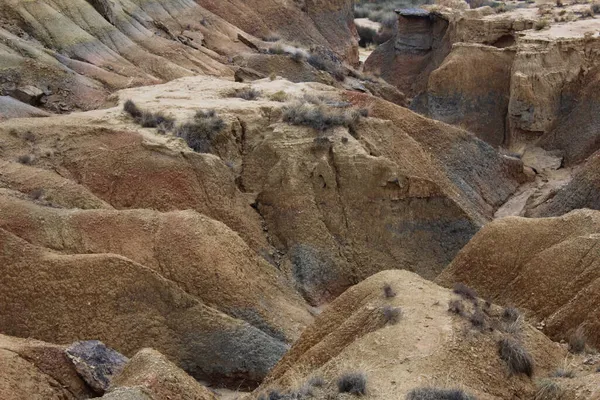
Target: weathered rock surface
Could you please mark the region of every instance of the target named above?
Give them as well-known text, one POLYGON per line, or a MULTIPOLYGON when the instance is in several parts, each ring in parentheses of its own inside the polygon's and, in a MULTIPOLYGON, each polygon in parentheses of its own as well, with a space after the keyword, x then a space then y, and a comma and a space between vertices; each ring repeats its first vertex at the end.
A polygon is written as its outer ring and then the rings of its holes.
POLYGON ((0 334, 0 363, 2 370, 0 377, 0 395, 3 400, 19 400, 23 399, 42 400, 81 400, 96 397, 106 389, 110 381, 110 388, 102 399, 139 400, 158 400, 171 399, 194 400, 213 400, 217 398, 213 392, 202 385, 171 362, 163 355, 155 350, 147 348, 141 350, 130 360, 107 348, 97 341, 85 341, 75 343, 67 347, 31 339, 21 339, 0 334))
POLYGON ((600 345, 598 310, 600 302, 598 286, 600 282, 599 267, 600 257, 597 248, 600 225, 600 212, 589 210, 576 210, 560 217, 533 219, 511 217, 497 220, 483 227, 435 281, 448 287, 460 281, 472 287, 484 298, 488 298, 498 304, 518 306, 529 311, 532 318, 543 323, 546 332, 554 339, 564 339, 581 325, 594 346, 600 345))
POLYGON ((0 96, 0 121, 4 119, 23 117, 45 117, 50 115, 48 113, 30 105, 21 102, 11 97, 5 96, 0 96))
POLYGON ((348 0, 321 2, 308 2, 302 6, 270 0, 255 0, 251 3, 177 0, 163 0, 156 2, 133 1, 77 0, 66 2, 40 0, 28 3, 3 1, 0 5, 0 58, 0 95, 11 95, 25 102, 38 104, 43 94, 44 107, 52 111, 63 112, 75 109, 92 109, 104 105, 110 92, 125 87, 154 84, 190 75, 207 74, 233 78, 234 69, 227 65, 232 55, 257 51, 239 39, 249 37, 242 29, 246 28, 252 33, 265 36, 275 33, 306 45, 318 45, 333 49, 339 56, 353 64, 358 62, 356 33, 352 17, 352 2, 348 0))
POLYGON ((560 216, 574 209, 586 208, 600 210, 600 198, 598 195, 600 188, 600 153, 596 153, 590 157, 574 172, 571 180, 565 185, 557 189, 552 193, 552 197, 540 204, 530 207, 525 216, 540 217, 560 216))
POLYGON ((254 392, 257 396, 272 389, 296 391, 306 390, 311 377, 322 377, 325 386, 311 389, 315 398, 323 399, 336 395, 338 391, 336 383, 339 377, 349 372, 360 371, 366 375, 366 389, 368 397, 381 399, 402 398, 412 389, 427 386, 458 387, 482 399, 503 399, 519 396, 533 397, 536 390, 533 380, 521 374, 510 375, 505 364, 498 355, 498 341, 515 335, 532 357, 535 364, 533 378, 544 376, 555 369, 566 351, 525 322, 516 333, 507 333, 500 324, 491 332, 489 327, 503 311, 492 305, 486 313, 485 329, 477 331, 466 318, 448 312, 447 303, 457 295, 407 271, 384 271, 369 278, 348 290, 334 301, 327 308, 305 332, 269 375, 263 385, 254 392), (396 322, 386 322, 384 310, 401 309, 401 315, 396 322), (397 294, 389 299, 383 295, 386 283, 397 294))

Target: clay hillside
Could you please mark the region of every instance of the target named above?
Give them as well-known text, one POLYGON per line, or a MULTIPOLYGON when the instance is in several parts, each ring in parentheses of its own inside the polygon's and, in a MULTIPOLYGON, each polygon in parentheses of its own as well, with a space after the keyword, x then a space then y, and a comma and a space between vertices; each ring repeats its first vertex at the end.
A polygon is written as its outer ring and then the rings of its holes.
POLYGON ((563 400, 600 399, 600 159, 600 4, 581 0, 436 0, 0 0, 0 400, 218 400, 366 399, 445 400, 502 399, 563 400))

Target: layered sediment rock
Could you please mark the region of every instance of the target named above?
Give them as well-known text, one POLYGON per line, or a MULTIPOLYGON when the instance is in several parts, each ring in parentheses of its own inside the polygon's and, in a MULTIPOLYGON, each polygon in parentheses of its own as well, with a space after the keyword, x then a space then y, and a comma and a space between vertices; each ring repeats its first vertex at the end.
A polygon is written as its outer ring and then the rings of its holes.
POLYGON ((322 46, 332 50, 349 63, 356 64, 358 60, 356 33, 352 18, 352 2, 347 0, 307 3, 302 6, 294 3, 286 4, 269 0, 256 0, 250 6, 257 11, 245 12, 249 6, 241 3, 181 0, 167 0, 155 2, 133 1, 78 0, 67 2, 39 0, 32 2, 1 2, 0 7, 2 18, 0 25, 0 95, 11 95, 28 86, 36 93, 44 93, 35 100, 51 111, 62 112, 78 109, 97 108, 107 103, 110 92, 127 87, 154 84, 186 76, 207 74, 233 78, 234 70, 229 59, 234 55, 256 52, 257 48, 252 41, 261 42, 241 30, 245 28, 261 37, 271 36, 275 33, 308 46, 322 46))
POLYGON ((596 87, 600 40, 584 32, 595 27, 594 22, 578 21, 569 23, 570 31, 561 25, 554 25, 547 31, 532 30, 534 21, 541 18, 534 8, 525 8, 506 13, 487 15, 478 10, 458 11, 401 11, 399 17, 399 30, 395 37, 375 50, 364 66, 367 70, 380 74, 385 79, 413 97, 411 108, 432 118, 465 127, 490 144, 515 148, 537 142, 547 150, 564 150, 566 163, 573 164, 581 161, 598 149, 595 130, 597 110, 596 87), (573 141, 573 127, 577 127, 578 139, 573 141))

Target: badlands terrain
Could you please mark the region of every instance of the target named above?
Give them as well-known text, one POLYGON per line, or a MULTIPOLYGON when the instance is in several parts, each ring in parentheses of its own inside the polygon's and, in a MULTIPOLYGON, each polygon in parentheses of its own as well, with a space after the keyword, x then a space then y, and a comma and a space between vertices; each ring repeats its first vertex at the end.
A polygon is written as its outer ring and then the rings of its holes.
POLYGON ((88 399, 129 400, 405 399, 410 400, 514 399, 555 400, 600 399, 600 155, 600 4, 581 0, 473 1, 305 0, 0 0, 0 400, 88 399))

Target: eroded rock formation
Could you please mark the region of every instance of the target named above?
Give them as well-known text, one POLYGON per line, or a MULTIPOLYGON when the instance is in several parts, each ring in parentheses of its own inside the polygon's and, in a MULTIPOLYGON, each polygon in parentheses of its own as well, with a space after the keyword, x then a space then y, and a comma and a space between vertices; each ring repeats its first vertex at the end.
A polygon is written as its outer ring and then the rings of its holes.
POLYGON ((375 50, 365 64, 367 70, 378 74, 411 96, 413 109, 432 118, 465 127, 492 145, 516 148, 525 144, 537 143, 549 150, 558 149, 565 152, 565 161, 571 164, 579 162, 597 150, 597 138, 593 127, 597 125, 596 84, 600 41, 593 35, 588 35, 585 21, 572 22, 572 29, 566 30, 560 25, 554 25, 547 31, 532 30, 534 22, 547 17, 536 14, 536 8, 525 8, 506 13, 489 15, 484 8, 467 11, 401 11, 399 17, 399 29, 395 37, 375 50), (575 126, 581 138, 573 141, 572 130, 575 126))

